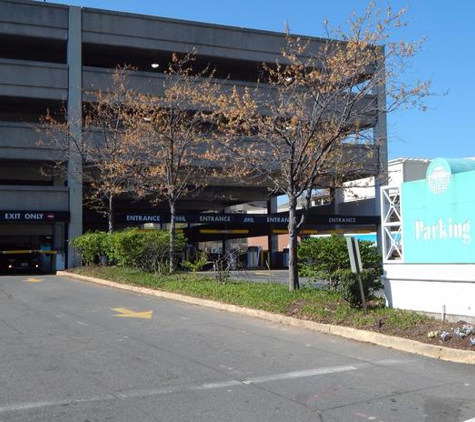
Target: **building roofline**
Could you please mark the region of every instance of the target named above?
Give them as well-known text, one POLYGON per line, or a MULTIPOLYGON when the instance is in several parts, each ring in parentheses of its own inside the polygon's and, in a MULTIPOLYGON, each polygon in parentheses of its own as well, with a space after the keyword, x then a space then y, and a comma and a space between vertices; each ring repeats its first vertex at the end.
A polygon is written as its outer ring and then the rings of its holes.
MULTIPOLYGON (((157 15, 131 12, 82 6, 78 6, 69 4, 62 4, 53 2, 48 2, 37 0, 6 0, 15 3, 33 4, 48 7, 59 7, 63 8, 76 7, 82 10, 97 13, 135 17, 144 19, 182 24, 231 30, 238 30, 244 32, 278 37, 282 38, 286 35, 283 28, 282 32, 277 31, 257 29, 257 28, 242 27, 235 25, 227 25, 202 21, 174 18, 157 15)), ((312 41, 323 42, 328 41, 341 42, 345 41, 322 37, 312 36, 313 35, 291 33, 290 36, 301 37, 312 41)))
POLYGON ((410 158, 402 157, 401 157, 399 158, 392 159, 388 161, 388 165, 409 162, 428 163, 433 159, 410 158))

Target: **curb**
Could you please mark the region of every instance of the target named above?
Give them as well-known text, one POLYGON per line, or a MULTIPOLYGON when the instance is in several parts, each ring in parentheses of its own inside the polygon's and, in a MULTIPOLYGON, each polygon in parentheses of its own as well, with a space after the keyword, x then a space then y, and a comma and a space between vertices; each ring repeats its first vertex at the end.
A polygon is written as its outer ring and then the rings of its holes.
POLYGON ((87 276, 57 270, 57 275, 82 280, 109 287, 182 302, 206 307, 256 318, 283 325, 307 329, 326 334, 334 335, 349 339, 372 344, 423 356, 456 363, 475 364, 475 353, 471 351, 455 349, 427 344, 412 340, 348 327, 337 326, 319 323, 312 321, 298 319, 265 311, 242 307, 210 300, 192 297, 179 294, 119 283, 87 276))

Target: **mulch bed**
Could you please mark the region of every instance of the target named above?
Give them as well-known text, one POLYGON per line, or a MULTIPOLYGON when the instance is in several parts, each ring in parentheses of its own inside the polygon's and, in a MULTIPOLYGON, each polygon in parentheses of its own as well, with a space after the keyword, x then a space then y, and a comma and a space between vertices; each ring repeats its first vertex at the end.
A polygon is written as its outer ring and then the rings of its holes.
MULTIPOLYGON (((463 338, 456 335, 457 329, 461 329, 465 326, 471 326, 464 321, 459 321, 455 323, 433 319, 409 328, 403 328, 392 326, 386 324, 384 318, 380 319, 376 317, 373 325, 360 326, 353 321, 342 321, 337 323, 337 325, 348 326, 359 329, 377 332, 388 335, 414 340, 424 343, 458 349, 470 350, 475 352, 475 345, 471 345, 470 338, 475 339, 475 331, 463 338), (441 339, 441 334, 445 332, 449 334, 444 336, 445 340, 441 339)), ((326 309, 326 315, 321 316, 309 315, 305 310, 305 306, 310 305, 305 301, 300 301, 291 305, 285 315, 296 318, 314 321, 319 323, 328 324, 336 324, 331 314, 333 309, 326 309)), ((335 308, 339 305, 335 303, 335 308)))

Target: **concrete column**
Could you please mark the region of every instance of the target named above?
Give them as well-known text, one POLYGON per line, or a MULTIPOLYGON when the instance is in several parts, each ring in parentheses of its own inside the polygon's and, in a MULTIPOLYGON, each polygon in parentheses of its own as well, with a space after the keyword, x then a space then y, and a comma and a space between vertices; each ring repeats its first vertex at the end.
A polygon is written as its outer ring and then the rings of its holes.
POLYGON ((54 250, 57 250, 64 251, 64 247, 65 227, 64 228, 65 223, 56 223, 54 224, 53 233, 53 244, 52 246, 54 250))
POLYGON ((58 255, 53 255, 52 258, 56 260, 55 266, 56 270, 64 270, 65 250, 65 223, 55 223, 53 233, 53 246, 52 244, 54 250, 58 251, 58 255))
MULTIPOLYGON (((269 262, 270 268, 275 268, 276 264, 277 266, 276 259, 276 254, 278 251, 278 235, 272 233, 270 228, 269 230, 268 236, 268 240, 269 262)), ((268 214, 273 214, 278 212, 277 196, 272 196, 267 203, 267 210, 268 214)))
MULTIPOLYGON (((375 215, 381 215, 381 187, 386 185, 388 180, 388 153, 386 100, 386 87, 384 82, 386 70, 384 57, 385 53, 383 45, 381 48, 381 58, 378 64, 377 70, 381 75, 381 82, 375 89, 375 96, 377 100, 377 123, 373 130, 375 143, 378 151, 378 173, 375 179, 375 215)), ((382 229, 381 222, 379 222, 377 230, 377 239, 378 247, 382 252, 382 229)))
MULTIPOLYGON (((68 169, 69 204, 70 216, 71 218, 68 229, 68 241, 82 234, 83 205, 82 196, 82 162, 79 147, 82 142, 82 40, 81 32, 82 30, 82 23, 81 8, 70 6, 69 11, 68 39, 67 52, 68 76, 69 80, 68 87, 68 97, 67 106, 68 120, 71 138, 69 150, 68 169)), ((74 252, 72 248, 68 247, 67 260, 67 267, 69 268, 80 265, 79 257, 74 252)))
POLYGON ((342 186, 339 186, 335 188, 332 188, 331 197, 332 195, 333 209, 334 215, 338 215, 342 214, 342 205, 344 202, 344 191, 342 186))
MULTIPOLYGON (((227 239, 227 235, 226 237, 225 235, 222 241, 222 250, 223 256, 224 256, 233 249, 233 240, 231 239, 227 239)), ((232 213, 232 207, 224 207, 223 210, 224 213, 232 213)))

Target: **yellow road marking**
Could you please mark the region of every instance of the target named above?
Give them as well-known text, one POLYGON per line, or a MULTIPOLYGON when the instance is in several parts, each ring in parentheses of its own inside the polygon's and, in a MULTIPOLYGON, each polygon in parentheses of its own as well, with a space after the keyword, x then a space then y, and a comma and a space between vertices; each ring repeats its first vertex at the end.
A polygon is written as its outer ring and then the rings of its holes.
POLYGON ((136 312, 126 308, 112 308, 110 309, 119 313, 114 315, 114 316, 119 317, 138 318, 147 319, 151 319, 153 312, 151 309, 150 311, 136 312))
POLYGON ((32 283, 38 283, 44 281, 44 279, 40 278, 29 278, 25 281, 32 283))

